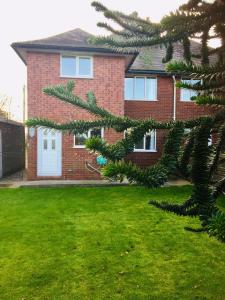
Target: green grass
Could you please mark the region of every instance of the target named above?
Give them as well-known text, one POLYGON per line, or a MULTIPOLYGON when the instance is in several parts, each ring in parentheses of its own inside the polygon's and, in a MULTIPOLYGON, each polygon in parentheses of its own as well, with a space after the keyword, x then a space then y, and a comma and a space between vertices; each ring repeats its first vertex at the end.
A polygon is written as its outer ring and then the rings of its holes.
MULTIPOLYGON (((138 187, 86 188, 0 189, 0 299, 14 300, 53 299, 57 300, 90 299, 125 299, 182 300, 225 299, 225 245, 203 233, 198 234, 185 231, 184 226, 199 226, 198 220, 176 216, 170 213, 163 212, 147 204, 150 199, 166 201, 181 202, 187 198, 191 191, 191 186, 165 188, 150 190, 138 187)), ((225 209, 225 198, 221 198, 218 204, 225 209)))

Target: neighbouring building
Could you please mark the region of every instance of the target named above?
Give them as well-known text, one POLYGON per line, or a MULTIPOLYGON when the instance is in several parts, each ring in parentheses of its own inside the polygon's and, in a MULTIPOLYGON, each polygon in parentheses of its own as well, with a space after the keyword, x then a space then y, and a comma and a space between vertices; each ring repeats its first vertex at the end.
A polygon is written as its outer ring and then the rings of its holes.
MULTIPOLYGON (((140 53, 120 54, 108 48, 92 45, 87 41, 91 35, 80 29, 76 29, 71 31, 47 38, 33 41, 13 43, 12 46, 27 67, 27 85, 28 93, 27 106, 28 118, 38 117, 52 120, 62 123, 74 120, 93 120, 93 116, 85 111, 43 94, 42 89, 49 85, 65 84, 68 80, 75 80, 76 85, 75 93, 84 98, 88 91, 93 91, 99 104, 114 114, 139 119, 153 118, 159 121, 166 121, 178 119, 183 120, 210 113, 209 108, 196 106, 191 100, 192 91, 175 89, 174 80, 192 80, 186 78, 174 77, 166 72, 162 59, 165 55, 165 48, 156 46, 143 49, 140 53)), ((85 139, 94 135, 100 136, 112 144, 122 138, 123 134, 107 129, 94 129, 82 135, 75 136, 40 128, 36 130, 29 130, 27 140, 27 173, 29 180, 44 179, 99 179, 100 175, 92 168, 97 168, 96 157, 88 152, 84 146, 85 139)), ((156 162, 161 154, 166 132, 162 130, 156 130, 148 133, 136 146, 133 152, 126 158, 143 167, 156 162)), ((177 43, 174 52, 174 59, 183 59, 183 49, 181 44, 177 43)), ((192 42, 193 51, 199 51, 199 44, 192 42)))
POLYGON ((25 139, 24 126, 17 122, 0 117, 0 178, 14 173, 18 171, 23 170, 25 166, 25 139))

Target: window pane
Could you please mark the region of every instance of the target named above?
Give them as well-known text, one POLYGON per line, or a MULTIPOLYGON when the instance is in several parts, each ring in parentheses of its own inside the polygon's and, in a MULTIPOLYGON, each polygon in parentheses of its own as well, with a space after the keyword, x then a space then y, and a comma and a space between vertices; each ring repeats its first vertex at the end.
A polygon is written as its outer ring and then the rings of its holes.
POLYGON ((44 139, 43 142, 43 146, 44 150, 47 150, 48 146, 48 142, 47 139, 44 139))
POLYGON ((125 78, 125 99, 127 100, 132 99, 134 98, 133 91, 134 85, 133 87, 134 81, 134 79, 132 78, 125 78))
POLYGON ((52 139, 52 150, 55 150, 56 148, 56 143, 55 139, 52 139))
POLYGON ((139 149, 138 150, 144 149, 144 138, 143 138, 136 144, 135 145, 135 149, 139 149))
POLYGON ((156 78, 147 78, 146 81, 146 99, 151 100, 156 100, 157 96, 157 82, 156 78))
MULTIPOLYGON (((193 96, 197 96, 198 94, 198 92, 193 90, 189 91, 191 92, 191 98, 193 96)), ((194 85, 200 82, 200 80, 191 80, 191 84, 194 85)))
POLYGON ((148 150, 154 150, 156 149, 155 138, 155 134, 156 134, 155 130, 151 131, 150 133, 146 134, 146 140, 145 149, 148 150))
POLYGON ((84 134, 76 134, 75 139, 75 146, 84 146, 86 141, 88 137, 88 134, 86 133, 82 133, 84 134))
POLYGON ((87 76, 89 75, 90 77, 91 73, 91 59, 89 58, 84 58, 80 57, 79 60, 79 75, 87 76))
MULTIPOLYGON (((181 89, 181 100, 186 101, 191 101, 191 90, 185 89, 181 89)), ((182 80, 182 84, 183 83, 191 84, 191 80, 182 80)))
POLYGON ((101 129, 93 128, 95 129, 91 129, 90 132, 90 137, 97 137, 101 138, 102 137, 101 133, 101 129))
POLYGON ((61 72, 62 74, 60 75, 67 76, 75 76, 76 74, 76 58, 74 57, 62 57, 61 60, 61 72))
POLYGON ((134 95, 134 99, 136 99, 140 100, 145 99, 145 78, 135 78, 135 84, 134 95))

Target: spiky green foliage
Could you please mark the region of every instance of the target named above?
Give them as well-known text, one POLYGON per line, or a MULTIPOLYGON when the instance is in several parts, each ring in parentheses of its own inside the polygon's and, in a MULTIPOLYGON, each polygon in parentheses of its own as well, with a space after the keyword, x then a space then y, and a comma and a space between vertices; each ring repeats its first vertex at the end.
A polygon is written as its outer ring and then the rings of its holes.
POLYGON ((167 71, 170 72, 176 72, 179 74, 183 74, 181 73, 188 75, 192 78, 201 78, 213 80, 214 79, 219 80, 223 80, 225 79, 225 75, 224 71, 225 67, 225 63, 216 64, 208 66, 209 65, 196 65, 179 61, 174 61, 172 62, 167 64, 167 71))
POLYGON ((184 131, 184 124, 179 121, 175 123, 174 127, 170 130, 165 143, 163 152, 162 156, 160 160, 160 163, 166 167, 168 171, 172 173, 173 172, 177 169, 178 161, 179 156, 181 148, 181 142, 183 137, 184 131))
POLYGON ((214 204, 215 202, 212 192, 209 186, 209 181, 210 169, 209 164, 210 152, 210 148, 208 145, 208 139, 210 135, 212 124, 210 120, 206 120, 202 125, 195 129, 193 152, 192 154, 193 158, 191 170, 191 175, 192 181, 194 185, 193 189, 193 193, 191 197, 187 202, 182 205, 176 205, 165 203, 158 203, 155 201, 150 201, 150 205, 151 204, 165 210, 172 211, 180 215, 198 216, 202 222, 203 227, 207 226, 209 218, 210 218, 215 210, 214 204))
POLYGON ((149 188, 158 187, 162 185, 167 181, 168 177, 168 171, 166 167, 162 164, 159 163, 153 166, 142 169, 136 165, 130 162, 119 161, 119 162, 114 163, 110 163, 104 167, 103 171, 103 175, 107 177, 110 177, 116 180, 123 180, 125 176, 129 182, 132 183, 134 182, 140 185, 143 185, 149 188))
POLYGON ((221 152, 224 150, 225 140, 225 125, 224 125, 220 127, 218 134, 218 139, 216 144, 215 147, 213 159, 210 168, 210 176, 213 177, 214 173, 217 171, 219 159, 220 159, 221 152))
POLYGON ((225 105, 225 102, 223 97, 210 96, 204 95, 202 96, 192 97, 192 99, 196 101, 197 104, 202 105, 210 104, 211 105, 225 105))
POLYGON ((188 179, 190 176, 190 168, 191 156, 194 144, 195 134, 194 128, 188 135, 188 137, 186 137, 184 141, 183 150, 179 158, 179 162, 178 167, 180 172, 184 178, 188 179))
POLYGON ((225 213, 221 211, 217 211, 216 213, 212 215, 211 219, 209 221, 209 234, 210 236, 214 236, 220 240, 224 242, 225 242, 225 213))
MULTIPOLYGON (((177 122, 176 124, 169 132, 162 156, 158 163, 154 166, 143 169, 135 165, 130 162, 121 161, 114 164, 113 163, 109 164, 105 167, 103 172, 104 176, 108 177, 112 177, 115 179, 122 178, 126 177, 130 183, 135 182, 141 185, 149 187, 156 187, 160 186, 165 183, 168 179, 168 175, 173 172, 176 168, 180 150, 181 140, 183 136, 183 126, 182 122, 177 122)), ((144 136, 138 128, 135 137, 138 142, 139 136, 144 136)), ((130 152, 134 150, 134 144, 132 142, 130 152)), ((103 150, 99 152, 103 154, 103 150)), ((134 141, 134 136, 131 140, 134 141)))
POLYGON ((167 48, 166 55, 162 60, 163 63, 166 63, 172 59, 173 55, 173 44, 170 42, 169 41, 167 48))
POLYGON ((87 96, 87 100, 89 101, 84 101, 79 97, 73 94, 72 92, 75 86, 75 82, 70 80, 66 86, 62 85, 54 86, 55 87, 50 86, 43 89, 43 92, 47 95, 53 97, 55 97, 65 102, 79 107, 86 110, 95 115, 97 115, 103 117, 109 117, 112 115, 106 110, 96 105, 96 101, 93 97, 93 93, 88 91, 87 96))

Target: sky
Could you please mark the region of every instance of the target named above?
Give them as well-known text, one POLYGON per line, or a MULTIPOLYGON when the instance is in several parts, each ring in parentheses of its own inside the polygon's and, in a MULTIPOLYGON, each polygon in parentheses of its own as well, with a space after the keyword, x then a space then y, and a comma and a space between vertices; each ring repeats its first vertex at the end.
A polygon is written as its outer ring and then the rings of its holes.
MULTIPOLYGON (((22 120, 23 102, 23 87, 26 83, 26 69, 25 65, 10 46, 14 42, 38 39, 43 38, 74 29, 79 27, 93 34, 107 34, 104 30, 97 27, 97 22, 101 21, 105 21, 105 18, 91 6, 91 0, 65 0, 61 1, 57 0, 6 0, 1 2, 0 33, 1 40, 0 71, 0 96, 4 94, 12 99, 10 107, 10 111, 14 119, 22 120)), ((151 21, 157 22, 166 14, 176 9, 180 5, 187 1, 183 0, 172 0, 168 1, 162 0, 102 0, 101 3, 111 9, 122 11, 127 14, 132 12, 137 11, 141 17, 150 17, 151 21)))

